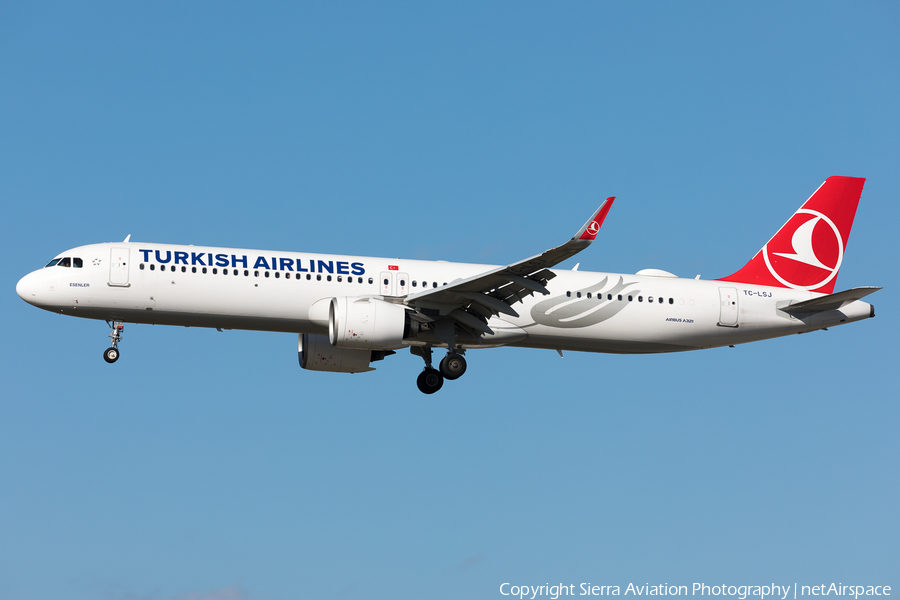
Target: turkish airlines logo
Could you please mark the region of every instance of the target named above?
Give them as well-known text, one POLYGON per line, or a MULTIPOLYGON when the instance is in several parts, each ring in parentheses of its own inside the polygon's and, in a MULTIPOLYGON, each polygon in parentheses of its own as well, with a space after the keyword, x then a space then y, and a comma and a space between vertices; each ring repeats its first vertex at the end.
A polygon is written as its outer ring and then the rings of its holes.
POLYGON ((596 235, 600 229, 600 225, 596 221, 592 221, 588 226, 586 232, 592 235, 596 235))
POLYGON ((842 263, 844 247, 840 232, 834 223, 825 214, 809 209, 800 209, 763 249, 765 263, 771 275, 788 288, 803 290, 815 290, 830 282, 837 274, 842 263), (800 268, 794 263, 800 263, 812 268, 800 268), (794 262, 779 261, 776 257, 787 259, 794 262), (786 239, 790 234, 790 242, 786 239), (812 218, 805 217, 812 214, 812 218))
POLYGON ((389 265, 388 268, 389 271, 397 271, 399 270, 399 266, 395 265, 389 265))

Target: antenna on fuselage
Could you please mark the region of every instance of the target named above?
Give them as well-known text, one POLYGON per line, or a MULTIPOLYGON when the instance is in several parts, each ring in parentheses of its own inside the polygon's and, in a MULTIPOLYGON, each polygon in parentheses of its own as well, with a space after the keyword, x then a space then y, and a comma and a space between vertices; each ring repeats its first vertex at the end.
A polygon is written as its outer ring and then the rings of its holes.
POLYGON ((123 243, 128 243, 130 240, 131 234, 128 234, 124 240, 123 239, 123 243))

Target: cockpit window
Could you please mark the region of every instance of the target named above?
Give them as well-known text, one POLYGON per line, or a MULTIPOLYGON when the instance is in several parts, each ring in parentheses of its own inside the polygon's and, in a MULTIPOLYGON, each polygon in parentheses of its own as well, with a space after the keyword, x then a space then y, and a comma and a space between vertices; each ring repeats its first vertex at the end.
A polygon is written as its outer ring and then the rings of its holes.
POLYGON ((57 264, 57 266, 66 267, 71 267, 71 259, 70 257, 66 257, 61 259, 60 260, 57 264))
POLYGON ((80 258, 73 258, 73 267, 76 268, 82 268, 83 266, 83 260, 80 258))
POLYGON ((57 265, 57 263, 59 263, 61 259, 57 258, 49 262, 45 267, 46 268, 52 267, 57 265))

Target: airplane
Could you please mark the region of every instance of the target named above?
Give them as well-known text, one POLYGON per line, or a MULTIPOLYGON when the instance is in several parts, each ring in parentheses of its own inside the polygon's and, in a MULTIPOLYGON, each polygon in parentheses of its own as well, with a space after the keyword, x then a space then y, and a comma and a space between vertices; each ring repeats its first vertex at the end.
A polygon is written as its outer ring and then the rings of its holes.
POLYGON ((423 359, 426 366, 416 379, 419 390, 428 395, 467 372, 467 350, 506 346, 605 353, 662 353, 723 347, 818 330, 874 317, 874 306, 860 300, 880 287, 860 287, 833 293, 865 179, 834 176, 827 179, 745 266, 733 274, 717 280, 683 279, 663 270, 650 269, 624 274, 552 269, 588 247, 595 239, 616 197, 609 197, 568 242, 540 254, 505 266, 133 242, 91 244, 67 250, 19 281, 16 290, 21 299, 48 312, 107 321, 112 345, 103 352, 107 363, 117 362, 125 323, 254 330, 297 333, 299 366, 312 371, 359 373, 375 370, 371 365, 405 348, 423 359), (448 351, 435 368, 432 356, 435 348, 448 351))

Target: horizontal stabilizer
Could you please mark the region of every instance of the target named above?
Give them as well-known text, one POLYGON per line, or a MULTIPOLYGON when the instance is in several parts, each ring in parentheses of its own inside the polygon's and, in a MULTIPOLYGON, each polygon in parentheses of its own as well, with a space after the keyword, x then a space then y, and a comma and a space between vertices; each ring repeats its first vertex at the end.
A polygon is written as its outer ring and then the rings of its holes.
POLYGON ((789 305, 780 309, 785 312, 792 314, 804 313, 804 314, 821 312, 839 309, 852 302, 859 300, 864 297, 881 289, 881 287, 860 287, 789 305))

